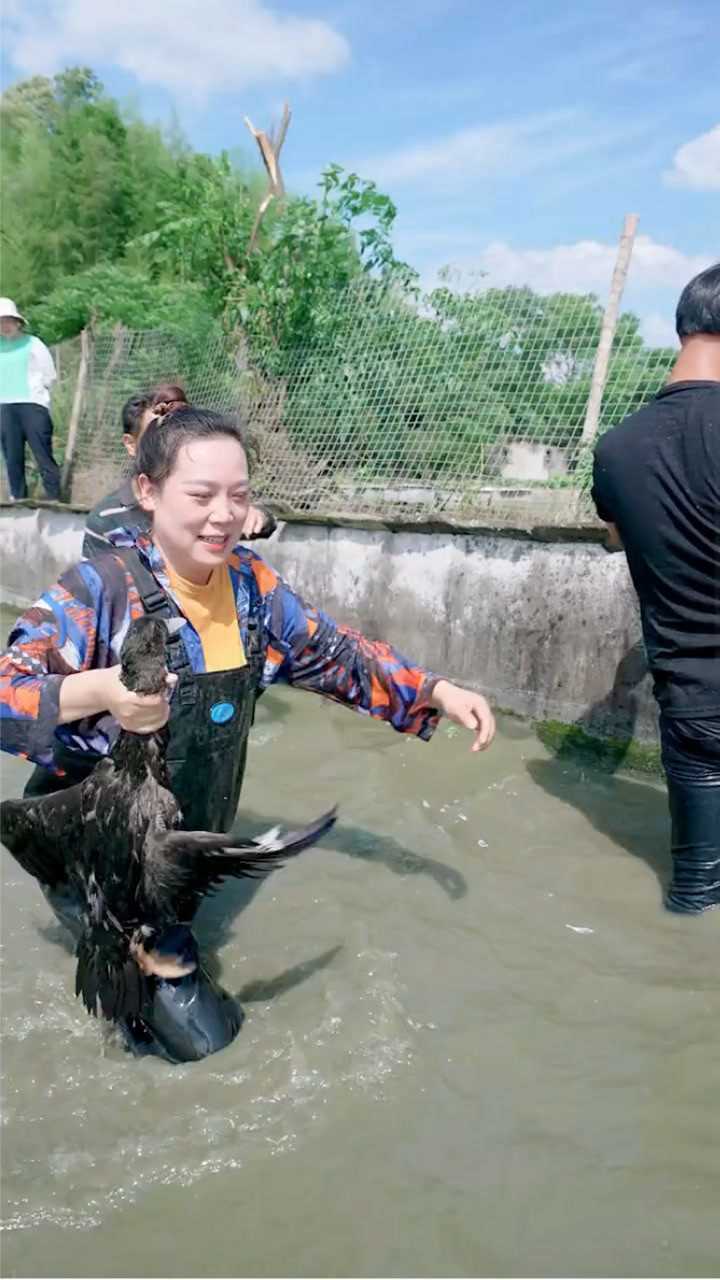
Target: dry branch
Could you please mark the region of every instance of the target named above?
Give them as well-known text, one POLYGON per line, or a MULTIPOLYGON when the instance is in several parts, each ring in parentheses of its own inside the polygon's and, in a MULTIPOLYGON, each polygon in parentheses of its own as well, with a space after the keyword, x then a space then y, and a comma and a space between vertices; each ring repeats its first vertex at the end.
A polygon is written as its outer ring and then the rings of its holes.
POLYGON ((277 137, 272 129, 269 134, 262 130, 257 130, 248 117, 244 117, 246 125, 256 141, 268 176, 269 189, 258 208, 249 244, 249 252, 254 250, 261 221, 273 199, 280 199, 286 194, 279 162, 280 153, 286 137, 291 117, 289 106, 285 102, 277 137))

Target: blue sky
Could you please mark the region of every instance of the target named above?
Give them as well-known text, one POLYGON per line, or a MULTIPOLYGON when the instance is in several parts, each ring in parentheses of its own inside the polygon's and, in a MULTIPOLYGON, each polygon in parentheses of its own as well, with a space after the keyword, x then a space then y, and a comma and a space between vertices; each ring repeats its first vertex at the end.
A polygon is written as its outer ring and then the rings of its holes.
POLYGON ((157 121, 177 120, 194 146, 210 151, 240 148, 257 163, 243 115, 262 128, 278 117, 285 97, 294 111, 282 166, 290 189, 311 191, 324 164, 334 160, 376 181, 399 205, 396 249, 431 282, 441 264, 457 264, 461 278, 497 282, 607 293, 623 213, 638 212, 640 225, 625 302, 641 315, 649 339, 667 339, 678 290, 695 271, 720 256, 720 99, 717 92, 718 0, 677 3, 595 0, 569 7, 566 0, 505 0, 504 4, 465 0, 337 0, 276 0, 24 0, 5 0, 4 83, 78 62, 93 66, 111 92, 157 121))

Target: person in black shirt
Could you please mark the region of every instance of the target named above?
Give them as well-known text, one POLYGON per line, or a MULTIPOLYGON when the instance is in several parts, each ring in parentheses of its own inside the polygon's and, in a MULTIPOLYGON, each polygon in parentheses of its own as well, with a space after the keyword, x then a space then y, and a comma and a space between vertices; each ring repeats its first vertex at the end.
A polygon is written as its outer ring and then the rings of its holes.
MULTIPOLYGON (((130 525, 144 532, 149 531, 148 516, 138 504, 131 479, 127 478, 115 491, 102 498, 89 513, 86 521, 82 551, 83 556, 87 560, 112 548, 107 536, 110 531, 130 525)), ((180 386, 173 384, 161 384, 152 390, 134 396, 127 400, 122 410, 123 444, 129 456, 134 457, 142 434, 154 417, 161 416, 171 408, 187 404, 186 394, 180 386)), ((250 506, 242 535, 247 540, 270 537, 277 527, 276 519, 266 507, 256 504, 250 506)))
POLYGON ((698 913, 720 906, 720 263, 693 278, 680 296, 676 319, 681 351, 668 381, 655 399, 602 437, 595 448, 593 496, 599 517, 610 526, 610 545, 623 546, 640 605, 645 646, 659 709, 663 765, 667 778, 672 826, 673 875, 665 905, 675 912, 698 913))

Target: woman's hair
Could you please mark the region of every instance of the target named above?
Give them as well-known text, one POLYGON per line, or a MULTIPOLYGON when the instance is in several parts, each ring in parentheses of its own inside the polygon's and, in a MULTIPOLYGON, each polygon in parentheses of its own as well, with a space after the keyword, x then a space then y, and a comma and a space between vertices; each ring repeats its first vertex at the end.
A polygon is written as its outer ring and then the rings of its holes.
POLYGON ((140 439, 135 457, 134 475, 145 475, 155 484, 162 484, 173 471, 178 453, 183 446, 196 440, 202 440, 222 436, 232 438, 246 451, 243 425, 238 415, 225 415, 183 403, 151 421, 140 439))
POLYGON ((186 394, 183 388, 177 384, 162 383, 149 390, 136 394, 128 399, 122 408, 122 424, 124 433, 136 438, 141 430, 143 416, 149 408, 159 414, 166 413, 171 409, 188 403, 186 394))
POLYGON ((160 416, 168 413, 179 407, 188 405, 187 397, 183 388, 177 384, 161 383, 150 391, 150 401, 148 407, 160 416))
POLYGON ((135 437, 139 433, 144 412, 149 408, 150 400, 149 393, 145 392, 130 397, 123 406, 121 417, 123 434, 135 437))

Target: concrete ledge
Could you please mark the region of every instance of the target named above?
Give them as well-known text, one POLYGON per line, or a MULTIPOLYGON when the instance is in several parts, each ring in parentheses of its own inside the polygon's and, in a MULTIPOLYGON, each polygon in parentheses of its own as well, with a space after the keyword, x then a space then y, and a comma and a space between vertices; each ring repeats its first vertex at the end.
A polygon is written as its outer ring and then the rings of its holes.
POLYGON ((278 518, 294 524, 333 528, 350 528, 374 531, 458 534, 492 533, 498 536, 540 541, 584 541, 603 544, 607 535, 605 526, 598 523, 583 523, 555 525, 544 525, 531 523, 512 525, 487 518, 470 520, 435 517, 395 516, 377 517, 337 513, 325 513, 320 516, 280 508, 274 503, 273 508, 278 518))
MULTIPOLYGON (((604 544, 607 535, 605 526, 589 513, 570 522, 566 520, 559 523, 537 523, 529 506, 524 517, 521 509, 517 511, 516 521, 511 523, 489 512, 479 513, 475 517, 454 518, 450 516, 406 514, 376 516, 342 511, 318 513, 304 511, 273 501, 272 507, 277 519, 286 523, 323 528, 352 529, 364 529, 369 531, 452 534, 492 533, 498 536, 541 541, 583 541, 604 544)), ((12 511, 20 508, 72 513, 85 515, 90 510, 87 506, 42 500, 29 499, 18 504, 0 500, 0 511, 12 511)))

